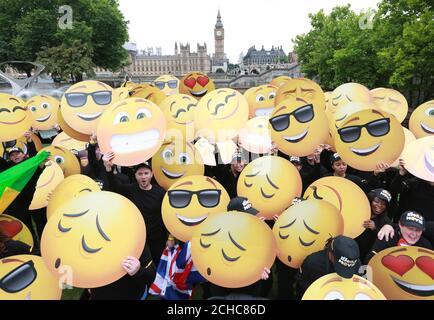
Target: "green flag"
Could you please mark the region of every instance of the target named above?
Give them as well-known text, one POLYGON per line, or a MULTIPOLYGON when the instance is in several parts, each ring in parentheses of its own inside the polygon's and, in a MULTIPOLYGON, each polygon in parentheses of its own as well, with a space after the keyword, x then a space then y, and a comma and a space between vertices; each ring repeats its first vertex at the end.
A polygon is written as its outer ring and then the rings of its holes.
POLYGON ((35 172, 39 165, 45 161, 49 157, 50 153, 43 151, 37 155, 1 173, 0 174, 0 215, 9 206, 27 184, 35 172))

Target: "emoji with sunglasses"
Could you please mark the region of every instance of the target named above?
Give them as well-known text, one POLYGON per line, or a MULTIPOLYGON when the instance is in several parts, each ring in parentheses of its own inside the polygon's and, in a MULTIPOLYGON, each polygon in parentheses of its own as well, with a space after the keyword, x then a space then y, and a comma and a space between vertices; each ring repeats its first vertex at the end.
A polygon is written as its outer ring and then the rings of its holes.
POLYGON ((230 200, 228 194, 222 185, 213 179, 205 176, 194 175, 182 178, 170 187, 163 200, 162 207, 162 215, 163 221, 168 231, 178 239, 185 242, 190 240, 194 231, 206 220, 214 214, 225 211, 230 200))
POLYGON ((194 175, 203 175, 205 169, 198 153, 195 149, 192 143, 181 140, 176 140, 164 143, 160 149, 152 158, 152 163, 154 176, 160 186, 166 190, 170 188, 171 186, 182 178, 194 175))
POLYGON ((376 105, 380 110, 385 111, 389 113, 394 115, 401 124, 406 117, 408 112, 408 104, 406 99, 404 95, 403 95, 398 91, 393 89, 387 88, 377 88, 370 91, 372 95, 376 105))
POLYGON ((153 82, 153 85, 162 91, 167 96, 173 95, 179 93, 179 81, 177 78, 172 75, 163 75, 159 77, 153 82))
POLYGON ((417 107, 413 112, 409 120, 409 128, 416 137, 418 139, 423 137, 430 136, 434 135, 434 100, 431 100, 417 107))
POLYGON ((70 127, 63 118, 61 110, 61 105, 58 109, 57 117, 57 121, 63 132, 67 133, 67 135, 76 140, 88 143, 90 140, 90 135, 87 135, 79 132, 70 127))
POLYGON ((325 112, 320 108, 315 108, 311 100, 306 100, 303 98, 289 98, 276 105, 270 117, 269 126, 271 133, 271 138, 276 144, 279 150, 287 155, 298 156, 306 156, 313 153, 318 146, 326 141, 329 134, 328 121, 325 112))
POLYGON ((99 121, 105 109, 106 109, 113 103, 118 101, 118 98, 114 94, 113 88, 101 82, 89 80, 77 83, 70 87, 65 93, 61 101, 61 109, 62 117, 71 128, 81 133, 89 135, 96 130, 99 121))
POLYGON ((198 100, 199 100, 203 97, 208 93, 215 90, 215 86, 214 81, 204 74, 199 72, 194 72, 186 75, 181 79, 179 87, 179 93, 189 95, 193 97, 198 100))
POLYGON ((103 191, 99 192, 88 192, 70 200, 63 205, 58 207, 48 221, 43 232, 41 240, 41 248, 42 256, 47 267, 57 277, 64 267, 70 267, 73 273, 72 286, 82 288, 94 288, 109 284, 123 277, 126 273, 122 266, 122 261, 129 256, 138 258, 142 254, 146 239, 146 228, 142 215, 135 205, 128 199, 116 193, 103 191))
POLYGON ((357 83, 345 83, 340 86, 333 91, 331 97, 331 101, 329 104, 328 112, 333 114, 340 108, 348 103, 353 102, 370 105, 374 105, 374 100, 372 95, 369 89, 362 85, 357 83))
POLYGON ((265 267, 270 269, 274 262, 276 255, 276 244, 272 233, 268 226, 262 221, 254 216, 244 212, 231 211, 229 212, 221 212, 211 216, 195 230, 191 242, 191 253, 194 264, 198 271, 209 281, 219 286, 230 288, 237 288, 250 285, 261 279, 261 275, 265 267))
POLYGON ((417 177, 426 181, 434 182, 434 136, 430 136, 418 139, 406 146, 403 152, 402 157, 405 163, 405 168, 413 175, 417 177))
POLYGON ((434 300, 434 251, 427 249, 414 246, 399 246, 385 249, 373 256, 368 265, 367 272, 368 277, 382 292, 388 300, 434 300))
POLYGON ((371 282, 357 275, 353 275, 352 279, 348 279, 341 277, 336 273, 328 274, 318 279, 310 285, 304 294, 301 300, 386 300, 386 298, 380 290, 371 282))
POLYGON ((62 205, 65 201, 65 199, 73 199, 81 195, 91 192, 97 192, 101 191, 99 185, 92 179, 84 175, 76 174, 77 175, 72 175, 64 179, 53 191, 48 202, 47 211, 47 221, 52 216, 58 207, 62 205))
POLYGON ((28 100, 26 104, 27 107, 31 112, 33 119, 32 128, 43 131, 46 130, 51 130, 57 123, 57 113, 60 103, 58 100, 53 97, 41 95, 42 96, 35 96, 28 100))
POLYGON ((161 146, 165 137, 166 131, 166 120, 160 108, 151 101, 140 98, 131 98, 118 102, 107 109, 102 117, 97 130, 98 143, 103 154, 113 151, 116 155, 112 163, 123 166, 132 166, 143 162, 151 158, 158 150, 161 146))
POLYGON ((131 89, 130 90, 130 96, 133 98, 142 98, 150 101, 159 106, 166 97, 166 95, 158 88, 153 86, 153 85, 144 83, 146 84, 143 84, 137 85, 131 89))
POLYGON ((292 205, 285 211, 280 216, 275 223, 272 231, 276 240, 278 251, 278 257, 280 261, 290 267, 295 269, 299 268, 307 256, 323 249, 328 239, 342 234, 344 226, 344 222, 342 217, 337 208, 326 201, 314 199, 308 199, 292 205))
POLYGON ((79 161, 75 155, 70 151, 63 147, 57 146, 50 146, 42 149, 39 153, 46 151, 50 153, 50 156, 57 165, 59 165, 62 170, 65 178, 71 175, 80 174, 81 170, 79 161))
POLYGON ((62 291, 57 278, 50 273, 44 263, 42 257, 31 255, 18 255, 0 259, 0 300, 60 300, 62 291))
POLYGON ((334 138, 336 149, 344 161, 353 168, 363 171, 374 171, 380 161, 389 164, 396 160, 403 150, 405 140, 404 136, 404 132, 398 120, 392 115, 386 112, 373 109, 369 109, 354 113, 343 122, 334 138))
POLYGON ((166 119, 167 123, 166 141, 177 140, 184 140, 191 143, 195 138, 194 125, 195 112, 198 101, 194 98, 188 95, 182 94, 174 94, 164 99, 160 106, 166 119))
POLYGON ((255 90, 250 91, 244 95, 248 102, 249 106, 249 119, 257 116, 268 116, 272 113, 274 106, 274 102, 276 94, 278 87, 270 84, 268 85, 264 85, 256 87, 255 90))
POLYGON ((24 133, 30 129, 33 120, 30 112, 26 106, 25 102, 17 97, 8 94, 0 93, 0 141, 5 142, 15 140, 21 137, 24 133))
POLYGON ((252 204, 259 212, 258 216, 271 220, 274 215, 280 215, 291 203, 294 197, 298 197, 301 195, 302 185, 300 174, 293 164, 281 157, 269 156, 265 156, 256 159, 248 164, 240 174, 237 184, 237 189, 238 195, 250 199, 252 204))
POLYGON ((288 81, 282 86, 279 89, 276 94, 275 101, 275 105, 279 104, 284 100, 291 98, 300 98, 304 100, 309 100, 313 104, 314 108, 324 111, 325 109, 325 98, 324 93, 320 86, 315 82, 309 79, 301 78, 296 79, 292 79, 288 81))

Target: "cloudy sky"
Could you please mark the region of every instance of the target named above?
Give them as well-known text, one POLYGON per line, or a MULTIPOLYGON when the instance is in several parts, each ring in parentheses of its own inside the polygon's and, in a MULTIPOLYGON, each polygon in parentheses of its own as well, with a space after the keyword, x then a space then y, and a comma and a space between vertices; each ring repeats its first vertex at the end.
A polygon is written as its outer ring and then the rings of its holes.
POLYGON ((129 28, 130 41, 136 43, 139 49, 143 50, 149 47, 161 47, 164 55, 174 54, 174 42, 190 43, 191 51, 196 51, 198 41, 202 44, 206 42, 209 54, 215 53, 214 40, 214 30, 218 9, 220 10, 225 31, 225 51, 231 63, 238 63, 241 52, 245 54, 250 47, 255 45, 257 49, 261 49, 262 45, 269 50, 273 46, 282 46, 286 54, 293 49, 292 39, 297 35, 308 32, 310 28, 308 14, 317 12, 323 8, 328 14, 333 7, 350 3, 352 8, 357 12, 371 8, 374 9, 380 0, 304 0, 294 5, 295 1, 281 0, 169 0, 160 1, 153 0, 119 0, 120 8, 126 19, 130 21, 129 28))

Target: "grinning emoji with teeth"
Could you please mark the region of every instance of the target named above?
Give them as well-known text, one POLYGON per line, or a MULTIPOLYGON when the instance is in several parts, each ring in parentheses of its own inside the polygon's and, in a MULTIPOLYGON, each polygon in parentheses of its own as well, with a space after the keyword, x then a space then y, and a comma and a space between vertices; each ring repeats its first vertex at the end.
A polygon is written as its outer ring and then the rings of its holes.
POLYGON ((269 85, 264 85, 257 87, 252 91, 246 92, 245 97, 247 99, 249 106, 249 118, 260 116, 269 116, 272 112, 275 104, 275 98, 278 87, 268 84, 269 85))
POLYGON ((428 136, 434 136, 434 99, 421 105, 414 110, 410 118, 409 123, 409 128, 416 137, 417 139, 428 136))
POLYGON ((198 100, 199 100, 203 97, 208 93, 215 90, 215 86, 214 81, 210 79, 207 75, 199 72, 194 72, 186 75, 181 79, 179 87, 179 93, 189 95, 193 97, 198 100))
POLYGON ((205 176, 194 175, 185 177, 179 180, 169 188, 163 200, 162 207, 162 215, 163 221, 168 231, 178 239, 185 242, 190 240, 194 231, 213 214, 225 211, 230 200, 228 194, 222 185, 213 179, 205 176))
POLYGON ((5 142, 15 140, 21 137, 24 133, 30 129, 32 121, 32 118, 30 112, 23 101, 17 97, 8 94, 0 93, 0 141, 5 142))
POLYGON ((374 171, 380 161, 389 164, 393 163, 401 153, 404 147, 405 139, 404 132, 398 120, 392 115, 383 111, 369 109, 354 113, 343 122, 334 137, 335 146, 337 151, 345 162, 352 167, 364 171, 374 171))
POLYGON ((33 119, 32 128, 43 131, 52 129, 57 123, 57 115, 60 103, 58 100, 53 97, 43 95, 39 96, 34 96, 26 103, 27 107, 31 112, 33 119))
POLYGON ((162 112, 159 107, 152 102, 141 98, 132 98, 118 102, 108 108, 104 113, 98 126, 97 133, 99 145, 103 154, 112 151, 116 154, 112 163, 123 166, 131 166, 136 165, 145 161, 152 157, 162 145, 166 131, 166 121, 162 112))

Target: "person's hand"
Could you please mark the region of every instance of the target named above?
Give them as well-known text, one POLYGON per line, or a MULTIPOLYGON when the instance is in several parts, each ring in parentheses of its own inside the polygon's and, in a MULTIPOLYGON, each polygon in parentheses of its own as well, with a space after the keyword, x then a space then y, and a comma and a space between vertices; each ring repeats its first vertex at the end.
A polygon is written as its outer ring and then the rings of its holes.
POLYGON ((27 142, 31 142, 32 141, 31 134, 32 136, 32 131, 26 131, 24 134, 24 136, 27 142))
POLYGON ((273 216, 273 218, 276 222, 277 221, 279 217, 280 216, 276 214, 276 215, 273 216))
POLYGON ((107 172, 111 172, 112 171, 113 163, 114 162, 112 162, 115 156, 115 153, 112 151, 109 152, 103 155, 102 159, 107 172))
POLYGON ((166 247, 169 249, 173 248, 175 245, 175 241, 173 240, 167 240, 166 243, 166 247))
POLYGON ((320 156, 323 150, 324 149, 320 146, 321 147, 316 148, 314 154, 314 160, 316 164, 319 164, 320 162, 320 156))
POLYGON ((53 191, 52 191, 47 194, 47 198, 46 199, 47 203, 50 202, 51 199, 53 195, 53 191))
POLYGON ((407 174, 407 170, 405 168, 405 162, 401 157, 399 160, 399 173, 402 177, 403 176, 407 174))
POLYGON ((374 171, 374 175, 376 176, 381 173, 385 172, 390 166, 389 164, 383 162, 379 162, 376 166, 376 169, 374 171))
POLYGON ((140 267, 140 262, 137 258, 129 256, 122 262, 122 268, 131 276, 133 276, 139 271, 140 267))
POLYGON ((327 151, 331 150, 332 147, 330 145, 326 144, 321 144, 320 147, 324 150, 329 150, 327 151))
POLYGON ((95 132, 93 130, 92 133, 90 137, 90 142, 93 143, 97 143, 97 136, 95 132))
POLYGON ((278 149, 277 144, 273 141, 272 140, 271 146, 270 153, 275 155, 278 154, 278 149))
POLYGON ((367 229, 375 230, 375 222, 371 220, 367 220, 363 222, 363 227, 367 229))
POLYGON ((62 130, 61 129, 60 125, 57 123, 53 125, 53 129, 57 130, 58 131, 62 130))
POLYGON ((383 240, 383 238, 387 241, 393 237, 395 232, 393 227, 391 225, 387 224, 385 224, 380 230, 377 235, 377 236, 379 240, 383 240))
POLYGON ((265 267, 264 268, 264 269, 261 275, 261 279, 263 280, 267 280, 269 277, 270 271, 271 270, 265 267))
POLYGON ((257 218, 259 218, 259 220, 264 221, 266 220, 266 218, 262 216, 257 218))

